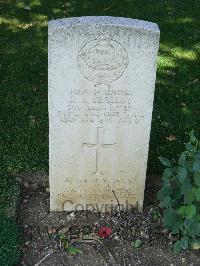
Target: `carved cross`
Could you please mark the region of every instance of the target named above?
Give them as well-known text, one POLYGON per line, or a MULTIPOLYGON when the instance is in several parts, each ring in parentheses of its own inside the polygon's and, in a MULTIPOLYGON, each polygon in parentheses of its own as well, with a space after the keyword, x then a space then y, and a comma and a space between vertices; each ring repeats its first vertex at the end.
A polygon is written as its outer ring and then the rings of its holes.
POLYGON ((95 162, 96 160, 95 168, 95 172, 91 174, 93 175, 99 175, 97 174, 103 175, 103 174, 99 169, 99 152, 101 148, 112 148, 116 143, 109 144, 105 144, 101 143, 100 139, 99 132, 101 128, 102 127, 97 127, 96 139, 95 143, 84 143, 82 144, 82 148, 84 148, 84 146, 88 147, 95 148, 96 152, 95 162))

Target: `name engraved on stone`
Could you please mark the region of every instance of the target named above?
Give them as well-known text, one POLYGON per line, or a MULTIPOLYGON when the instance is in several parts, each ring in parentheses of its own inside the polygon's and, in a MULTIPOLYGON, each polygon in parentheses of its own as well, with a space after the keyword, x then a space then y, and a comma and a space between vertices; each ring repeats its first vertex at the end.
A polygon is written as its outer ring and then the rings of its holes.
POLYGON ((69 98, 68 103, 66 103, 64 111, 58 111, 60 118, 63 123, 74 123, 78 122, 83 123, 97 123, 100 125, 104 123, 109 124, 116 122, 123 124, 128 124, 137 123, 139 119, 143 119, 143 116, 135 113, 134 97, 134 93, 130 90, 126 89, 118 89, 120 88, 113 89, 109 89, 104 85, 99 85, 91 90, 87 89, 82 90, 78 89, 71 90, 69 98))
POLYGON ((95 84, 106 84, 108 85, 120 78, 123 74, 125 70, 128 65, 128 57, 127 53, 125 49, 118 41, 112 40, 110 36, 102 36, 104 37, 99 37, 89 42, 82 47, 78 55, 77 62, 79 68, 84 77, 95 84))
POLYGON ((103 172, 99 170, 99 152, 101 148, 111 148, 117 143, 108 144, 104 144, 100 143, 99 130, 100 132, 101 127, 97 127, 96 143, 83 143, 82 146, 82 151, 84 148, 84 146, 95 148, 96 152, 95 159, 95 172, 92 173, 92 175, 103 175, 103 172))

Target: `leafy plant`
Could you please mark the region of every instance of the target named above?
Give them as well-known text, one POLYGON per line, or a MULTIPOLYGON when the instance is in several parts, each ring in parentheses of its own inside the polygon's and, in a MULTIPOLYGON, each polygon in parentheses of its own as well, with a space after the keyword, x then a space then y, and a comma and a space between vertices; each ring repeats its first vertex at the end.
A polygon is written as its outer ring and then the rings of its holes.
POLYGON ((72 244, 69 240, 65 233, 60 233, 59 236, 59 238, 63 247, 68 253, 70 255, 74 255, 82 253, 82 251, 74 246, 72 244))
POLYGON ((157 195, 160 202, 159 206, 165 209, 163 217, 164 221, 164 227, 170 230, 172 234, 176 234, 179 236, 179 240, 173 246, 175 252, 179 252, 183 249, 187 249, 190 245, 193 249, 200 249, 200 141, 195 136, 193 131, 189 133, 190 141, 185 144, 185 151, 181 153, 177 163, 175 164, 163 157, 159 157, 160 161, 165 167, 162 178, 163 184, 157 195))
POLYGON ((160 221, 162 217, 162 214, 161 214, 159 209, 157 208, 155 208, 152 213, 154 221, 160 221))
POLYGON ((141 246, 142 242, 142 241, 138 239, 132 242, 132 246, 135 248, 139 248, 141 246))

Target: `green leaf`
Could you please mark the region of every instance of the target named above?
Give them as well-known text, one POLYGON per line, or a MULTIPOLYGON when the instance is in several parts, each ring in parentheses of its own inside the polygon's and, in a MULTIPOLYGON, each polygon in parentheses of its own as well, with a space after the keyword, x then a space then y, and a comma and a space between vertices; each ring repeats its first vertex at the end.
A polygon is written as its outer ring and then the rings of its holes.
POLYGON ((188 204, 192 204, 195 200, 196 188, 192 188, 192 190, 190 190, 186 195, 185 193, 184 199, 184 203, 188 205, 188 204))
POLYGON ((195 196, 197 201, 200 202, 200 186, 197 190, 196 188, 195 196))
POLYGON ((193 171, 196 172, 200 172, 200 160, 198 159, 196 159, 193 163, 193 171))
POLYGON ((178 209, 178 213, 183 216, 186 217, 187 215, 187 206, 182 206, 178 209))
POLYGON ((180 156, 178 160, 178 164, 181 166, 185 166, 186 162, 186 155, 184 151, 180 156))
POLYGON ((70 255, 74 255, 78 254, 83 253, 81 250, 71 245, 67 248, 68 255, 69 254, 70 255))
POLYGON ((173 172, 171 168, 166 168, 163 173, 162 179, 164 180, 168 180, 169 179, 173 176, 173 172))
POLYGON ((187 177, 187 169, 184 167, 179 167, 178 169, 177 176, 180 183, 183 184, 187 177))
POLYGON ((190 142, 193 144, 195 144, 197 141, 198 143, 198 141, 195 136, 194 134, 194 130, 192 130, 189 134, 190 138, 190 142))
POLYGON ((200 172, 195 172, 194 175, 193 179, 194 178, 195 185, 196 184, 198 186, 200 186, 200 172))
POLYGON ((182 237, 181 240, 181 248, 185 250, 186 249, 188 248, 188 237, 186 236, 184 237, 182 237))
POLYGON ((188 230, 188 234, 193 237, 198 236, 200 235, 200 223, 198 222, 192 222, 188 230))
POLYGON ((186 150, 187 151, 191 152, 192 151, 194 150, 194 147, 190 142, 185 144, 186 150))
POLYGON ((196 214, 196 217, 195 215, 194 220, 200 222, 200 214, 196 214))
POLYGON ((135 248, 139 248, 142 243, 142 241, 138 239, 132 243, 132 246, 135 248))
POLYGON ((189 205, 187 206, 182 206, 178 209, 178 213, 183 216, 191 219, 196 215, 196 206, 194 205, 189 205))
POLYGON ((165 210, 163 218, 164 218, 164 227, 169 228, 167 229, 172 229, 175 224, 176 224, 177 220, 179 220, 180 219, 178 214, 177 211, 172 208, 169 208, 165 210))
POLYGON ((185 229, 186 231, 187 229, 187 233, 188 235, 188 231, 191 226, 193 222, 191 219, 186 218, 183 223, 183 225, 185 229))
POLYGON ((173 248, 175 253, 176 252, 177 253, 181 251, 182 247, 181 241, 179 240, 174 244, 173 248))
POLYGON ((164 198, 164 197, 169 195, 171 190, 170 187, 170 183, 167 181, 165 181, 161 189, 158 191, 157 196, 158 200, 162 201, 164 198))
POLYGON ((187 212, 186 210, 187 217, 192 219, 196 214, 196 206, 194 205, 190 205, 188 206, 187 207, 187 212))
POLYGON ((169 160, 168 159, 161 156, 159 157, 158 158, 163 165, 169 167, 171 167, 171 164, 169 160))
POLYGON ((190 179, 185 179, 185 180, 181 185, 181 190, 183 195, 184 193, 184 195, 189 193, 191 190, 192 189, 192 185, 190 179))
POLYGON ((164 197, 162 201, 160 202, 159 207, 164 208, 168 207, 169 205, 170 207, 171 198, 169 196, 165 196, 167 197, 164 197))
POLYGON ((181 228, 182 228, 183 222, 182 220, 178 219, 177 219, 175 224, 173 226, 171 230, 172 234, 178 234, 181 228))

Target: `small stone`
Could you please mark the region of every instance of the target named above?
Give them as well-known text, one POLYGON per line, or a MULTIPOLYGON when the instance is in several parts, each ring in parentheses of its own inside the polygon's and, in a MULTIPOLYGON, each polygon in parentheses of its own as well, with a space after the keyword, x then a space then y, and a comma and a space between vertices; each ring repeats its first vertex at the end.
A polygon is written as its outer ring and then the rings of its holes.
POLYGON ((173 236, 171 232, 170 232, 168 236, 168 239, 173 239, 173 236))
POLYGON ((56 229, 52 227, 49 227, 48 230, 48 234, 50 235, 55 233, 56 231, 56 229))
POLYGON ((143 231, 140 232, 141 237, 144 237, 145 236, 145 232, 143 231))
POLYGON ((26 199, 24 199, 23 202, 26 203, 29 201, 26 199))
POLYGON ((163 229, 161 232, 166 235, 169 231, 168 229, 163 229))
POLYGON ((48 186, 46 189, 46 192, 50 193, 48 192, 50 192, 50 188, 48 186))
POLYGON ((27 182, 23 183, 23 184, 25 188, 29 188, 30 186, 28 182, 27 182))
POLYGON ((183 258, 181 259, 183 263, 185 262, 185 258, 183 258))
POLYGON ((69 230, 69 228, 67 227, 63 227, 60 231, 64 233, 67 233, 69 230))
POLYGON ((73 211, 71 214, 70 212, 70 217, 73 218, 75 217, 75 215, 73 211))

